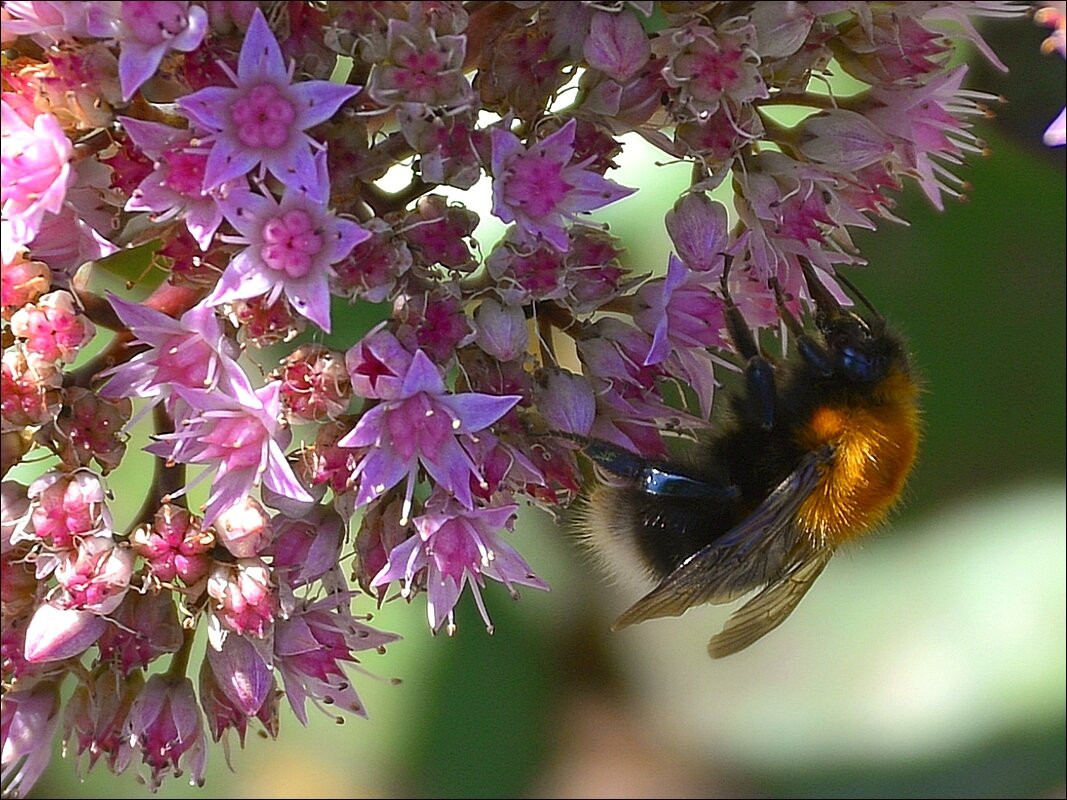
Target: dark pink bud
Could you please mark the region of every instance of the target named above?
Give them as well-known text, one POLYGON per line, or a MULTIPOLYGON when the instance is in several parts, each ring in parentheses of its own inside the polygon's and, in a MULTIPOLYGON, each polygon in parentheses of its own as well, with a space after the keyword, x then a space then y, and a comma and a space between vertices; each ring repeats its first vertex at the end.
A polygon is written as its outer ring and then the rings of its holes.
POLYGON ((74 549, 62 555, 55 570, 55 577, 64 591, 61 597, 61 603, 68 608, 84 609, 102 615, 108 615, 117 608, 129 587, 134 558, 133 550, 125 544, 120 545, 110 536, 97 535, 82 538, 74 549))
POLYGON ((24 306, 12 315, 10 324, 12 334, 24 340, 27 350, 40 356, 46 360, 72 362, 83 346, 89 342, 95 332, 95 325, 76 309, 73 296, 65 290, 57 290, 42 296, 37 303, 24 306))
POLYGON ((168 582, 180 577, 187 585, 192 585, 204 577, 210 565, 210 552, 215 543, 214 532, 201 530, 200 518, 192 516, 186 508, 166 503, 158 509, 151 527, 142 526, 134 531, 130 539, 133 550, 147 562, 153 577, 158 580, 168 582))
POLYGON ((110 531, 111 525, 110 516, 103 504, 105 493, 99 477, 86 470, 80 470, 70 475, 58 472, 50 472, 33 482, 28 489, 28 495, 33 503, 31 519, 35 536, 57 550, 75 547, 80 538, 110 531))
POLYGON ((267 303, 269 294, 245 300, 233 300, 231 306, 242 335, 246 341, 258 348, 289 341, 299 334, 306 325, 306 319, 294 313, 285 298, 280 298, 272 304, 267 303))
POLYGON ((19 345, 5 349, 0 364, 0 412, 6 427, 40 426, 53 420, 61 408, 61 396, 62 374, 55 363, 47 360, 19 345))
POLYGON ((25 305, 32 304, 47 291, 50 285, 51 273, 47 265, 41 262, 27 260, 20 252, 11 264, 5 264, 0 272, 0 315, 4 319, 10 319, 13 313, 25 305))
POLYGON ((281 368, 271 376, 281 380, 281 398, 285 409, 295 422, 313 422, 338 417, 347 410, 352 393, 351 385, 342 354, 319 345, 312 344, 299 347, 283 360, 281 368))

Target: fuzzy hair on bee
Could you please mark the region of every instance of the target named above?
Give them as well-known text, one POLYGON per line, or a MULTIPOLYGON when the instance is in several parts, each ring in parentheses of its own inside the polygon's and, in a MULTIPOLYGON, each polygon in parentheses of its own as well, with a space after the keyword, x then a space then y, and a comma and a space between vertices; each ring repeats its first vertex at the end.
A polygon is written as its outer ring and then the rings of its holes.
POLYGON ((905 346, 863 296, 839 276, 869 310, 866 317, 842 307, 819 278, 812 264, 799 260, 815 316, 810 334, 779 298, 779 312, 795 343, 788 356, 776 361, 761 350, 722 281, 728 334, 745 363, 743 386, 729 398, 729 415, 713 436, 676 459, 652 460, 607 442, 585 439, 582 448, 605 480, 589 494, 579 527, 595 556, 617 574, 637 571, 656 585, 616 619, 615 630, 656 617, 677 616, 702 603, 723 604, 753 593, 707 644, 713 659, 741 651, 781 624, 798 605, 839 546, 878 526, 898 503, 917 454, 921 430, 919 391, 905 346))

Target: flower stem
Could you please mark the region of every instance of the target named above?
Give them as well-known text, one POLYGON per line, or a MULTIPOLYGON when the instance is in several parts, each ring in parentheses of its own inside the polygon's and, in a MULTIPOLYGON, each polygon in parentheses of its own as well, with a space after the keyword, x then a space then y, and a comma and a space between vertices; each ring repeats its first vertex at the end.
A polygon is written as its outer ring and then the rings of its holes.
POLYGON ((180 679, 185 678, 196 633, 195 628, 184 629, 182 643, 179 649, 173 656, 166 673, 167 677, 174 679, 180 679))

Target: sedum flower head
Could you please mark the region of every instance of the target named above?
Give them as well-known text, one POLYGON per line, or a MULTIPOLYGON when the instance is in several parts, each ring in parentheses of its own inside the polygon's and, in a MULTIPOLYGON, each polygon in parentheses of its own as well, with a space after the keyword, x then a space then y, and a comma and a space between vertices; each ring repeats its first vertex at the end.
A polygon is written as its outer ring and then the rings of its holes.
MULTIPOLYGON (((968 190, 961 168, 987 146, 978 133, 994 97, 971 88, 958 43, 1003 68, 975 24, 1022 15, 1015 2, 491 3, 21 2, 3 6, 0 428, 3 733, 4 792, 24 796, 46 765, 64 692, 64 738, 72 749, 117 773, 139 764, 152 789, 169 773, 201 781, 209 743, 256 728, 277 737, 287 706, 305 724, 310 704, 332 715, 367 716, 352 675, 398 636, 372 628, 358 606, 424 595, 429 629, 455 631, 455 609, 468 590, 490 630, 489 582, 546 589, 513 526, 524 503, 557 515, 580 495, 588 468, 579 440, 589 436, 653 459, 667 457, 667 433, 697 437, 712 425, 721 369, 741 363, 724 321, 728 297, 769 357, 794 341, 781 309, 807 324, 812 313, 804 259, 844 306, 835 271, 863 263, 862 243, 895 216, 896 193, 915 182, 938 210, 968 190), (609 179, 638 136, 661 163, 684 162, 692 179, 679 198, 643 207, 630 242, 664 226, 674 253, 656 268, 592 214, 635 191, 609 179), (488 189, 501 236, 476 212, 468 190, 488 189), (147 433, 150 469, 119 469, 147 433), (134 520, 109 513, 116 496, 141 503, 134 520), (832 80, 843 72, 860 85, 844 94, 832 80), (209 487, 202 508, 188 500, 201 480, 209 487)), ((1043 2, 1033 21, 1054 28, 1044 49, 1063 53, 1063 2, 1043 2)), ((1045 138, 1063 143, 1062 113, 1045 138)))

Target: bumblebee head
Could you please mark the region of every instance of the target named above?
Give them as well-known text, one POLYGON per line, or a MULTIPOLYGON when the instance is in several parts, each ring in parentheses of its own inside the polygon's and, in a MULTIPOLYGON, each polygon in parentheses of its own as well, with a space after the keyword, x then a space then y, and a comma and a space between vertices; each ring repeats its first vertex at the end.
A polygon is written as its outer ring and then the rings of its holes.
POLYGON ((901 342, 889 332, 885 320, 861 293, 842 275, 837 276, 867 307, 870 316, 865 317, 843 307, 818 278, 810 262, 802 258, 800 262, 809 293, 816 308, 815 323, 823 338, 828 370, 836 376, 857 384, 870 384, 881 380, 893 372, 907 370, 906 356, 901 342))

